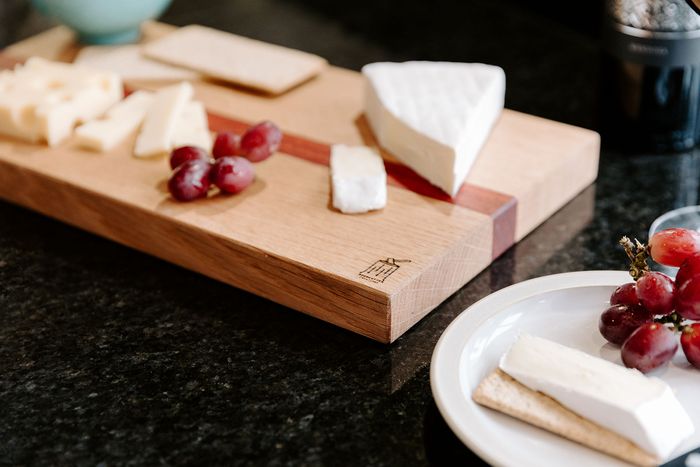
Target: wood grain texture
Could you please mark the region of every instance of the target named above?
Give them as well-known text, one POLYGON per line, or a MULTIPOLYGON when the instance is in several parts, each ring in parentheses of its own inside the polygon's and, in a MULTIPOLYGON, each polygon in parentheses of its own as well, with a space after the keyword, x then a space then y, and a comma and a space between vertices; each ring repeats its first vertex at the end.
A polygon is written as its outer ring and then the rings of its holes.
MULTIPOLYGON (((267 119, 277 122, 289 136, 280 154, 258 165, 256 182, 240 196, 218 196, 185 205, 171 200, 164 185, 170 173, 165 160, 139 160, 131 157, 133 138, 107 154, 82 151, 71 140, 53 149, 2 139, 0 143, 0 197, 320 318, 382 342, 393 341, 485 267, 515 239, 520 239, 596 178, 599 139, 596 133, 505 110, 457 199, 447 200, 405 183, 404 168, 386 153, 388 170, 396 174, 388 188, 389 203, 383 211, 351 216, 340 214, 330 206, 330 186, 327 167, 300 154, 317 151, 331 143, 363 144, 368 137, 362 125, 363 79, 357 72, 331 67, 320 76, 282 96, 269 97, 208 81, 195 82, 196 97, 204 102, 211 114, 212 126, 233 125, 243 129, 247 123, 267 119), (502 241, 494 244, 494 231, 502 241)), ((70 34, 59 28, 9 48, 18 59, 33 55, 69 60, 78 50, 70 34)), ((160 36, 171 28, 150 22, 143 27, 146 39, 160 36)), ((158 82, 128 82, 131 88, 158 88, 158 82)))

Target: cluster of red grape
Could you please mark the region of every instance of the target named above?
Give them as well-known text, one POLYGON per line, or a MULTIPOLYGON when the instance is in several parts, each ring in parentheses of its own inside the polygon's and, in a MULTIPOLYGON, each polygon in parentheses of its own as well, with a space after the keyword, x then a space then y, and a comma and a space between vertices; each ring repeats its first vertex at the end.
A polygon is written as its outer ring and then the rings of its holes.
POLYGON ((241 136, 229 131, 219 132, 212 148, 212 155, 202 148, 194 146, 183 146, 172 151, 170 158, 170 166, 174 171, 168 183, 169 192, 177 201, 188 201, 207 197, 212 183, 224 193, 239 193, 251 184, 255 176, 255 172, 251 162, 261 162, 278 150, 283 135, 280 130, 273 122, 265 121, 251 127, 241 136))
POLYGON ((647 247, 639 242, 634 243, 625 237, 620 241, 631 261, 630 273, 636 281, 619 286, 612 294, 609 307, 600 315, 599 330, 608 341, 621 347, 622 360, 627 367, 634 368, 646 373, 667 363, 672 359, 678 348, 676 333, 680 333, 680 342, 686 357, 693 366, 700 368, 700 322, 692 322, 700 319, 700 231, 673 228, 658 232, 652 236, 647 247), (679 268, 675 281, 663 273, 650 270, 646 262, 649 255, 656 263, 679 268))

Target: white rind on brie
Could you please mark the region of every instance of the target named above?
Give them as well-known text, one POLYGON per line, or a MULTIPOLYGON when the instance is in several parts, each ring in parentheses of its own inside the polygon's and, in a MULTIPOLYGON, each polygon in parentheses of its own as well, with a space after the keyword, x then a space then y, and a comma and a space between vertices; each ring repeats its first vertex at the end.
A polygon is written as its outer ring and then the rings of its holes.
POLYGON ((634 369, 629 369, 608 361, 539 337, 522 334, 500 361, 499 368, 530 389, 544 393, 579 415, 617 433, 633 442, 646 451, 665 460, 680 443, 695 432, 692 422, 668 385, 659 378, 649 377, 634 369))
POLYGON ((505 74, 500 67, 476 63, 462 63, 413 61, 401 63, 382 62, 365 65, 362 70, 367 80, 365 109, 367 118, 380 145, 389 151, 433 184, 454 196, 459 190, 503 108, 505 89, 505 74))

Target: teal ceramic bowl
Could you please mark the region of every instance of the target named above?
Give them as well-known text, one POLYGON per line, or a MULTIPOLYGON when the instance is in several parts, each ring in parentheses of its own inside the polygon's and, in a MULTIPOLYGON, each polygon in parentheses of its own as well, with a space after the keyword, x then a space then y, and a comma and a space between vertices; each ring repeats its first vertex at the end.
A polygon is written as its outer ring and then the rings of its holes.
POLYGON ((33 4, 41 13, 54 18, 76 31, 81 42, 89 44, 116 44, 133 42, 137 41, 140 35, 140 25, 143 21, 158 17, 170 4, 172 0, 32 0, 33 4))

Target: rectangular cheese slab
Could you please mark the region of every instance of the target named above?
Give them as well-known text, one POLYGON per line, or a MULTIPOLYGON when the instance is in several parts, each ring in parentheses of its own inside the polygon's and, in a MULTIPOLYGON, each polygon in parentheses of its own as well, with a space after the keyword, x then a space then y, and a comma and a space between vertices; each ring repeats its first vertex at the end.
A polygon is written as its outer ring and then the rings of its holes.
POLYGON ((645 376, 640 372, 556 343, 548 340, 526 334, 522 334, 500 361, 499 368, 528 388, 544 393, 579 415, 619 434, 660 459, 666 459, 680 443, 694 433, 694 428, 691 420, 667 384, 659 378, 645 376))
POLYGON ((280 94, 319 74, 326 66, 326 60, 318 56, 304 52, 251 39, 198 25, 189 25, 144 46, 143 53, 148 57, 197 71, 211 77, 274 94, 280 94))
POLYGON ((153 103, 153 93, 146 91, 136 91, 109 109, 103 118, 90 121, 76 128, 76 140, 81 146, 98 151, 109 151, 140 127, 148 110, 153 103))
POLYGON ((152 104, 148 110, 140 132, 137 138, 134 153, 135 157, 151 157, 165 154, 172 149, 177 124, 193 94, 193 88, 187 81, 166 87, 156 92, 152 104))
POLYGON ((386 172, 380 155, 370 148, 362 146, 351 146, 336 144, 331 147, 330 164, 333 194, 333 206, 344 213, 351 214, 361 213, 384 208, 387 201, 386 172))

